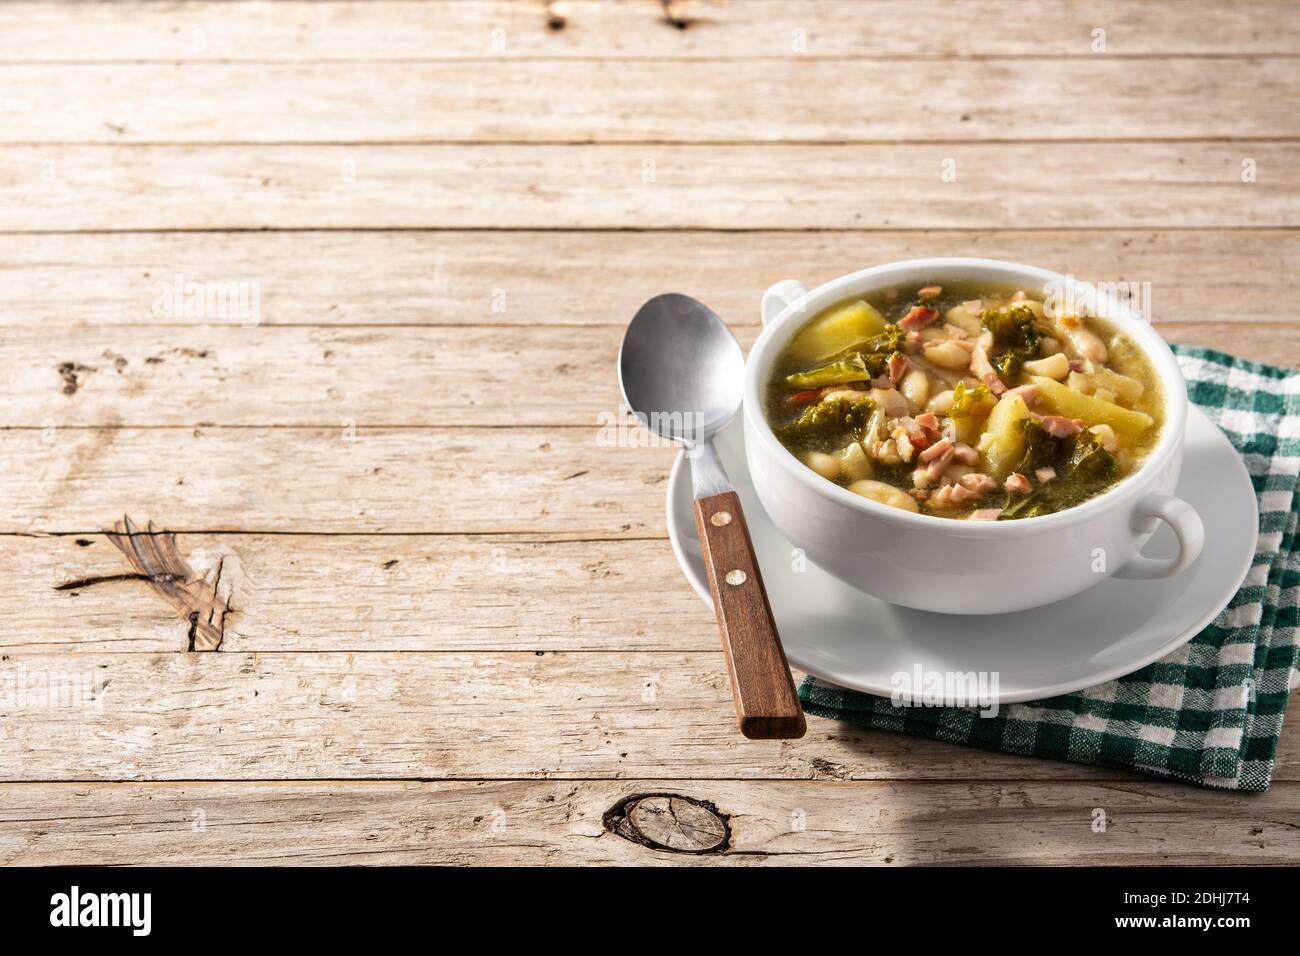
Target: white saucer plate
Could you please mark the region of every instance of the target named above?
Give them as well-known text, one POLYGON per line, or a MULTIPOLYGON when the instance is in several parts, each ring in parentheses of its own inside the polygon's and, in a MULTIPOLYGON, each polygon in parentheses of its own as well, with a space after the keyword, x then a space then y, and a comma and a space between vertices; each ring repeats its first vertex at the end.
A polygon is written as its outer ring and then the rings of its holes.
MULTIPOLYGON (((793 666, 837 685, 887 697, 895 691, 895 675, 915 672, 997 674, 998 703, 1014 703, 1072 692, 1124 676, 1172 652, 1205 627, 1228 604, 1251 567, 1257 543, 1258 517, 1254 488, 1238 454, 1218 428, 1194 406, 1189 413, 1183 466, 1177 494, 1199 511, 1207 531, 1203 553, 1191 567, 1170 578, 1152 581, 1105 580, 1079 595, 1045 607, 1001 615, 964 616, 930 613, 888 604, 850 586, 802 559, 795 546, 770 522, 753 489, 745 459, 742 421, 739 415, 716 437, 718 451, 741 499, 784 648, 793 666)), ((711 608, 712 603, 693 519, 690 465, 680 452, 670 475, 667 494, 668 529, 674 552, 690 584, 711 608)), ((1169 557, 1177 551, 1173 535, 1163 524, 1142 552, 1151 557, 1169 557)))

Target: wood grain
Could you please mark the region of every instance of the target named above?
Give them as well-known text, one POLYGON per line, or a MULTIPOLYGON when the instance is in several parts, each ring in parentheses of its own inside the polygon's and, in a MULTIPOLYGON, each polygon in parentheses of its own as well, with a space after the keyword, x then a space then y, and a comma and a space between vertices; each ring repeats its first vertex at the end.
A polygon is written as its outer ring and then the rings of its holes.
MULTIPOLYGON (((667 540, 565 540, 538 536, 282 535, 180 535, 177 550, 198 573, 214 576, 223 558, 229 574, 237 563, 244 581, 225 623, 222 651, 502 651, 506 650, 693 651, 712 654, 720 669, 717 629, 710 610, 684 581, 667 540)), ((122 576, 133 569, 102 534, 43 537, 0 536, 0 579, 24 600, 0 604, 0 652, 184 651, 189 628, 139 580, 122 576)))
MULTIPOLYGON (((553 426, 599 433, 601 423, 617 421, 622 403, 614 373, 621 327, 234 328, 10 328, 0 341, 0 363, 8 372, 0 381, 0 427, 180 427, 201 423, 240 427, 285 426, 337 429, 348 422, 364 428, 553 426)), ((1260 324, 1235 311, 1190 313, 1196 322, 1155 324, 1171 340, 1216 347, 1262 361, 1300 364, 1300 325, 1260 324)), ((467 467, 492 467, 492 451, 472 446, 462 451, 467 467)), ((758 335, 757 327, 733 329, 746 349, 758 335)), ((612 491, 614 486, 597 472, 590 481, 612 491)), ((639 303, 627 301, 624 310, 631 316, 639 303)), ((412 433, 413 447, 423 439, 412 433)))
POLYGON ((123 514, 155 519, 167 531, 226 530, 332 533, 354 531, 457 533, 548 532, 577 538, 662 536, 665 484, 674 451, 636 430, 624 432, 615 424, 559 428, 371 428, 346 419, 331 429, 252 429, 200 426, 177 429, 133 429, 110 425, 93 429, 44 428, 0 431, 0 458, 24 464, 0 474, 0 532, 99 532, 123 514))
POLYGON ((984 64, 980 70, 955 70, 947 60, 633 61, 452 62, 432 64, 204 65, 0 66, 0 87, 5 91, 0 143, 485 143, 858 142, 862 143, 1039 140, 1271 139, 1300 136, 1300 73, 1293 59, 1233 59, 1208 65, 1200 58, 1164 59, 1156 69, 1146 60, 1034 58, 984 64))
MULTIPOLYGON (((1155 785, 1134 773, 980 751, 818 719, 799 741, 752 741, 737 735, 726 671, 715 649, 699 653, 328 653, 0 654, 6 733, 0 737, 0 782, 80 781, 521 778, 1126 780, 1155 785)), ((1287 764, 1277 768, 1277 781, 1300 779, 1294 744, 1287 764)))
POLYGON ((1041 864, 1074 865, 1230 864, 1290 865, 1300 852, 1300 784, 1279 783, 1262 796, 1213 793, 1160 782, 857 782, 642 780, 612 781, 353 782, 0 785, 0 863, 8 865, 131 864, 143 859, 159 864, 221 864, 372 865, 380 864, 505 865, 561 864, 758 866, 797 862, 808 865, 1041 864), (711 803, 726 820, 729 839, 720 852, 700 856, 649 849, 607 831, 601 818, 617 802, 637 793, 669 793, 711 803), (1105 832, 1092 829, 1097 810, 1105 812, 1105 832))
POLYGON ((806 721, 793 684, 738 495, 732 491, 696 500, 693 513, 730 680, 734 705, 742 734, 751 739, 798 739, 806 733, 806 721))
POLYGON ((472 145, 12 146, 0 154, 0 231, 444 228, 761 229, 1118 228, 1300 227, 1300 180, 1292 175, 1295 147, 1280 142, 1205 142, 1047 144, 771 145, 759 150, 747 145, 472 145), (1256 181, 1242 182, 1245 161, 1254 162, 1256 181))
POLYGON ((731 60, 758 58, 1072 56, 1089 58, 1191 54, 1210 56, 1300 53, 1300 33, 1287 0, 1256 0, 1246 7, 1203 0, 1155 0, 1151 2, 1044 0, 1017 5, 1014 17, 996 0, 974 2, 855 0, 671 0, 667 10, 661 0, 568 0, 549 4, 541 0, 436 0, 418 5, 404 2, 177 3, 164 6, 140 2, 72 7, 28 2, 0 4, 0 61, 209 62, 240 60, 287 62, 567 58, 701 58, 731 60), (1106 29, 1106 51, 1095 52, 1093 30, 1106 29))
POLYGON ((969 255, 1032 263, 1095 281, 1149 282, 1157 320, 1214 324, 1240 321, 1294 323, 1300 294, 1300 231, 1235 229, 1219 231, 1117 232, 1073 228, 1057 231, 963 231, 669 232, 648 239, 643 233, 534 231, 179 233, 0 235, 0 326, 174 325, 242 326, 245 313, 207 309, 207 291, 245 282, 247 299, 214 297, 214 303, 248 301, 256 287, 257 325, 445 325, 454 326, 621 325, 639 304, 670 286, 705 299, 734 327, 755 324, 762 289, 782 278, 797 277, 811 287, 845 273, 879 263, 938 255, 969 255), (178 282, 204 289, 203 309, 166 309, 165 290, 178 282))

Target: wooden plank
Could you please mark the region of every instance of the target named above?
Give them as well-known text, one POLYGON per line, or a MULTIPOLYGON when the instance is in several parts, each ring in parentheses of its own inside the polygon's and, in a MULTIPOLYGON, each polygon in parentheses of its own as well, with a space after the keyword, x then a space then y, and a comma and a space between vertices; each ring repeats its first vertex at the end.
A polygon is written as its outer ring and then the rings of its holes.
MULTIPOLYGON (((683 579, 666 540, 576 541, 540 537, 192 534, 179 536, 178 548, 192 567, 211 578, 221 562, 240 568, 235 609, 226 622, 222 652, 430 652, 575 651, 695 653, 724 674, 714 616, 683 579)), ((130 566, 103 535, 0 536, 0 575, 21 598, 0 608, 0 653, 182 652, 187 648, 188 624, 138 580, 122 580, 130 566)), ((1300 779, 1300 730, 1292 720, 1281 738, 1277 778, 1300 779)))
POLYGON ((102 62, 408 60, 475 58, 653 57, 658 58, 850 57, 1117 56, 1300 53, 1300 33, 1287 0, 1257 0, 1247 6, 1178 0, 1134 4, 1116 0, 1095 0, 1085 5, 1063 0, 1045 0, 1017 7, 1013 16, 995 0, 956 4, 935 0, 902 4, 885 0, 812 0, 794 5, 782 0, 671 0, 666 11, 661 0, 585 0, 494 2, 437 1, 428 3, 207 3, 80 5, 73 7, 29 2, 0 5, 0 60, 14 62, 50 60, 102 62), (1105 29, 1105 51, 1096 50, 1095 29, 1105 29))
POLYGON ((1144 60, 1048 59, 973 62, 956 71, 947 60, 808 60, 779 62, 568 61, 413 64, 250 65, 232 64, 172 65, 0 66, 0 87, 5 91, 0 143, 415 143, 860 142, 864 143, 1041 140, 1269 139, 1300 136, 1300 72, 1292 59, 1224 60, 1208 68, 1203 58, 1163 60, 1156 71, 1144 60))
POLYGON ((0 459, 23 464, 0 473, 0 532, 81 532, 107 529, 123 512, 154 517, 169 530, 231 530, 294 532, 471 533, 544 532, 576 537, 638 537, 663 534, 664 485, 675 450, 638 432, 624 433, 617 424, 562 428, 450 428, 425 430, 364 427, 349 420, 332 429, 128 428, 0 430, 0 459))
POLYGON ((1137 779, 1120 772, 979 751, 816 719, 800 741, 749 741, 738 734, 721 653, 544 653, 530 652, 469 654, 373 653, 0 654, 0 691, 4 693, 5 734, 0 736, 0 781, 538 778, 1069 779, 1137 779))
MULTIPOLYGON (((222 651, 654 650, 720 652, 713 615, 684 580, 666 540, 578 541, 528 537, 309 535, 200 535, 180 535, 177 547, 197 573, 213 576, 220 561, 238 561, 242 583, 225 627, 222 651)), ((180 651, 186 649, 189 626, 141 580, 122 578, 132 570, 126 559, 102 534, 43 537, 0 536, 0 576, 11 594, 23 596, 0 607, 0 651, 180 651)))
MULTIPOLYGON (((588 426, 623 415, 614 366, 623 328, 604 326, 477 329, 430 327, 352 329, 291 327, 236 328, 12 328, 0 343, 0 363, 8 372, 0 382, 0 427, 188 426, 202 421, 223 426, 335 427, 349 421, 363 427, 588 426)), ((1170 339, 1226 349, 1263 361, 1300 365, 1300 325, 1258 324, 1224 320, 1217 312, 1202 323, 1155 325, 1170 339)), ((750 347, 759 330, 750 325, 735 330, 743 348, 750 347)), ((624 302, 623 311, 630 316, 637 303, 624 302)))
POLYGON ((513 329, 435 328, 318 329, 312 328, 219 328, 12 329, 0 345, 0 363, 10 371, 0 389, 0 425, 182 424, 308 424, 335 427, 348 420, 360 425, 488 425, 536 423, 591 426, 593 434, 598 414, 616 415, 620 403, 614 363, 622 330, 610 327, 513 329))
POLYGON ((220 784, 29 784, 0 786, 0 863, 7 865, 73 865, 92 857, 99 865, 253 864, 634 865, 892 864, 1235 865, 1290 864, 1300 852, 1300 784, 1276 784, 1264 795, 1221 794, 1151 780, 1115 786, 1101 783, 727 782, 680 780, 628 780, 619 782, 491 782, 220 784), (607 830, 602 817, 631 796, 660 792, 710 804, 726 820, 727 838, 720 851, 697 856, 642 846, 607 830), (1104 832, 1093 830, 1098 809, 1104 813, 1104 832))
POLYGON ((147 233, 64 235, 0 235, 0 326, 107 325, 281 325, 617 325, 643 301, 669 287, 706 299, 733 327, 756 323, 758 299, 766 285, 791 275, 813 285, 877 263, 938 255, 971 255, 1034 263, 1096 281, 1149 283, 1156 318, 1181 322, 1295 322, 1300 280, 1291 264, 1300 260, 1300 231, 1235 231, 1116 232, 1072 228, 1060 231, 664 233, 555 232, 147 233), (179 282, 205 294, 188 299, 203 308, 169 308, 164 292, 179 282), (222 303, 255 303, 257 310, 221 309, 222 303), (207 308, 209 289, 218 308, 207 308), (225 288, 237 296, 216 297, 225 288))
POLYGON ((0 154, 0 230, 26 232, 74 230, 329 228, 638 229, 716 228, 735 229, 1114 228, 1297 227, 1300 223, 1300 180, 1283 174, 1292 164, 1294 147, 1280 143, 1167 142, 1090 144, 969 144, 769 146, 758 150, 741 145, 545 146, 477 145, 348 146, 12 146, 0 154))

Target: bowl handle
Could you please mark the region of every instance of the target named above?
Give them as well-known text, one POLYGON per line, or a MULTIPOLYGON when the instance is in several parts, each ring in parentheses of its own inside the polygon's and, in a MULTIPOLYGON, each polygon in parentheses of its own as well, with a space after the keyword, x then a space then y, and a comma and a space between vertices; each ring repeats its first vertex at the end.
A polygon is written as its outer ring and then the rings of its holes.
POLYGON ((1179 542, 1179 553, 1175 558, 1155 559, 1137 555, 1129 561, 1113 575, 1117 579, 1140 580, 1168 577, 1183 570, 1196 560, 1204 545, 1204 527, 1201 517, 1190 505, 1181 499, 1164 494, 1152 493, 1141 499, 1137 504, 1134 514, 1134 522, 1148 522, 1154 519, 1162 520, 1172 528, 1179 542))
POLYGON ((762 296, 760 313, 762 324, 766 326, 798 299, 807 294, 807 289, 798 280, 788 279, 776 283, 768 288, 762 296))

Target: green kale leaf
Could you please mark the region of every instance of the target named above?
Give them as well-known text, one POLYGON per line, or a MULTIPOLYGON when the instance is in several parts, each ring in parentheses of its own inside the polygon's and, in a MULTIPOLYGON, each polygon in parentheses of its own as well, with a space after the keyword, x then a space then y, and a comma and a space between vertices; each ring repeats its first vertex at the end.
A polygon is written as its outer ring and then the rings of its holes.
POLYGON ((1042 332, 1035 325, 1036 316, 1027 305, 1017 304, 1001 310, 985 310, 981 315, 981 325, 993 335, 994 353, 990 358, 991 363, 1006 380, 1020 372, 1024 362, 1038 357, 1041 351, 1042 332))

